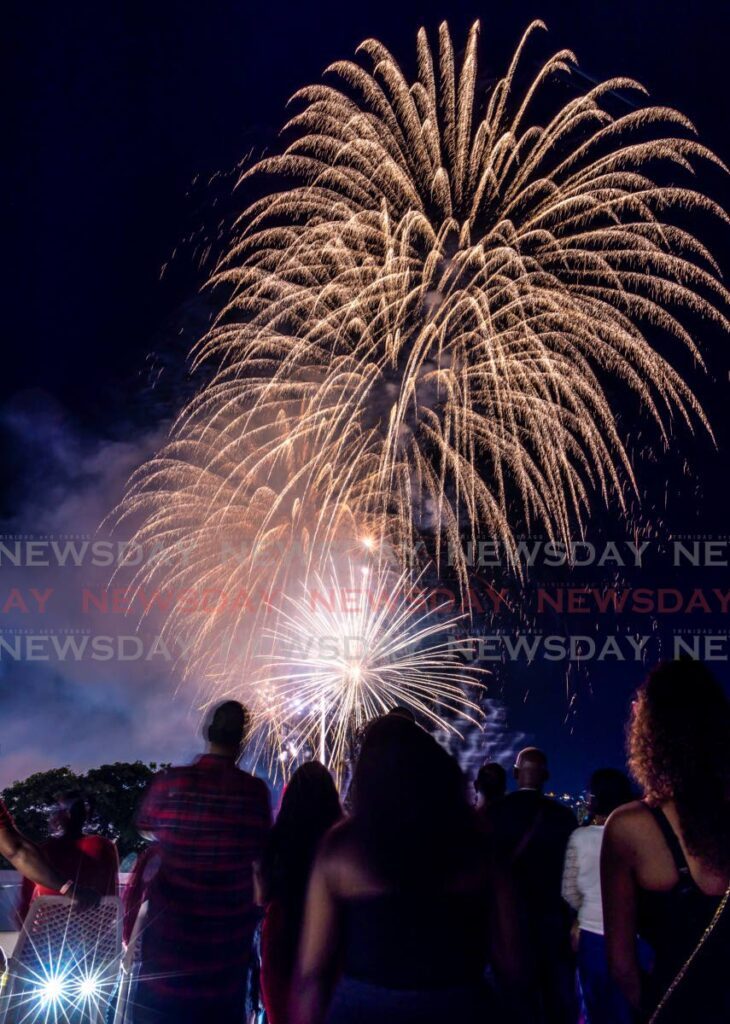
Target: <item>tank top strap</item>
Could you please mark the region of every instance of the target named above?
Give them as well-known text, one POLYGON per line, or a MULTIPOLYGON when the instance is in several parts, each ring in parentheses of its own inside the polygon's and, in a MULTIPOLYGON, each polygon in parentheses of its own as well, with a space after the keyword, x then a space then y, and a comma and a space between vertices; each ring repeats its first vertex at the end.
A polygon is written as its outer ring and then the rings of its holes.
POLYGON ((697 888, 696 884, 690 873, 690 869, 678 838, 668 819, 661 808, 646 805, 661 831, 680 877, 680 887, 685 888, 697 888))

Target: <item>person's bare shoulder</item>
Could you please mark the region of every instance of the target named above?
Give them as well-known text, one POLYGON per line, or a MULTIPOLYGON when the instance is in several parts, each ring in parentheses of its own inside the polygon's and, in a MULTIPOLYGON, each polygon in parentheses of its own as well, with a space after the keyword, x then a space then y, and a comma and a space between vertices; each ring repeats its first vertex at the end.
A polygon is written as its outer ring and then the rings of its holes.
POLYGON ((336 893, 349 892, 360 873, 360 860, 353 838, 351 822, 345 819, 328 830, 319 846, 317 856, 317 865, 324 875, 331 890, 336 893))
POLYGON ((646 806, 642 800, 636 800, 618 807, 612 812, 607 821, 606 827, 619 828, 623 828, 630 827, 638 821, 642 821, 646 819, 646 806))
POLYGON ((351 852, 352 846, 352 831, 351 824, 347 819, 343 819, 329 829, 321 841, 318 852, 318 858, 324 863, 337 859, 351 852))
POLYGON ((604 835, 604 842, 619 850, 627 851, 633 849, 635 840, 640 833, 644 831, 647 821, 646 807, 642 801, 633 801, 614 810, 607 820, 604 835))

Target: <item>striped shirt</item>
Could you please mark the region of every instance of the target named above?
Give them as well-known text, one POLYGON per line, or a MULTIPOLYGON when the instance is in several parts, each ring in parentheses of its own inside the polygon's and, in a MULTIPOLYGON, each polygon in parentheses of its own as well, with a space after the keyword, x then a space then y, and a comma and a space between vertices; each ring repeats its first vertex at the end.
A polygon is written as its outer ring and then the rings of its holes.
POLYGON ((157 995, 186 998, 232 995, 240 987, 248 964, 257 916, 253 898, 253 863, 260 857, 270 825, 269 792, 264 782, 239 769, 229 758, 206 754, 191 765, 168 770, 153 779, 136 821, 139 831, 154 834, 160 853, 159 868, 148 889, 149 913, 143 937, 142 975, 157 995))

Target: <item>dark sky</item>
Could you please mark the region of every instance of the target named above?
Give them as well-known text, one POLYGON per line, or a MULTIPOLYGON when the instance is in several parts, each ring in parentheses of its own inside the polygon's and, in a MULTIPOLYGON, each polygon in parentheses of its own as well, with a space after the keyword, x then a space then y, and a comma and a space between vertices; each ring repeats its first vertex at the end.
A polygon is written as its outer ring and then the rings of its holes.
POLYGON ((482 48, 489 63, 500 68, 525 23, 539 15, 549 24, 551 46, 574 48, 585 73, 596 78, 628 72, 643 81, 658 100, 681 108, 696 122, 702 138, 722 154, 727 152, 728 95, 726 57, 728 5, 647 0, 598 3, 548 0, 494 5, 466 3, 249 3, 224 0, 105 4, 80 1, 70 5, 45 3, 18 6, 5 62, 12 77, 10 140, 4 164, 12 230, 6 247, 3 394, 31 386, 47 388, 85 420, 104 423, 108 411, 89 381, 106 381, 131 371, 162 321, 190 287, 187 280, 160 286, 160 270, 190 224, 185 196, 194 177, 230 168, 250 149, 274 141, 288 96, 299 86, 317 78, 328 61, 348 55, 365 35, 377 35, 406 61, 412 57, 415 32, 421 22, 433 29, 446 16, 457 40, 475 16, 482 18, 482 48))
MULTIPOLYGON (((529 19, 542 16, 552 33, 543 48, 572 47, 589 78, 628 73, 643 82, 657 101, 678 107, 693 119, 704 142, 729 159, 730 91, 727 87, 728 5, 651 0, 592 3, 561 0, 500 4, 397 2, 246 3, 229 0, 51 4, 18 4, 6 25, 9 114, 5 128, 4 189, 11 224, 4 250, 2 428, 14 444, 4 457, 3 513, 12 517, 28 504, 27 487, 43 487, 7 426, 7 410, 54 409, 59 428, 120 443, 131 424, 153 426, 156 413, 139 384, 148 353, 180 318, 180 306, 194 296, 203 276, 185 238, 202 227, 213 234, 218 212, 202 184, 219 170, 227 174, 246 153, 274 143, 289 94, 317 78, 328 61, 351 55, 361 38, 376 35, 407 63, 412 58, 416 29, 424 22, 432 31, 445 16, 458 40, 475 16, 482 20, 482 61, 499 71, 529 19), (161 279, 161 269, 178 249, 170 270, 161 279)), ((619 727, 628 694, 641 674, 634 666, 617 680, 597 672, 593 695, 572 733, 564 725, 566 701, 547 674, 532 689, 530 700, 512 709, 514 726, 558 749, 560 785, 574 784, 592 759, 620 759, 619 727)), ((710 338, 709 374, 699 391, 719 436, 719 454, 705 440, 692 442, 689 459, 702 491, 674 484, 670 503, 674 527, 718 532, 725 528, 727 348, 710 338)), ((728 238, 717 235, 721 261, 727 267, 728 238)), ((727 186, 714 178, 708 185, 725 202, 727 186)), ((33 494, 35 507, 43 504, 42 490, 33 494)), ((179 354, 182 361, 188 340, 182 338, 179 354)))

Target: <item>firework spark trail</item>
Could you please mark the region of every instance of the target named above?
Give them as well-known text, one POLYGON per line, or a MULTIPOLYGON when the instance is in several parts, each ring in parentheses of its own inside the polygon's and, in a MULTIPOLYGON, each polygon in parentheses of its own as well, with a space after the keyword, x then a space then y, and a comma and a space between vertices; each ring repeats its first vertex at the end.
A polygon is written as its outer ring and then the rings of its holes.
POLYGON ((348 738, 365 720, 401 702, 449 733, 451 715, 479 722, 482 715, 473 695, 482 672, 463 663, 468 643, 454 644, 453 631, 464 632, 463 615, 443 620, 443 609, 426 608, 422 577, 393 571, 394 557, 376 534, 363 531, 341 502, 330 503, 341 520, 341 529, 325 531, 330 543, 318 539, 317 528, 327 510, 332 473, 320 484, 312 479, 300 499, 298 473, 307 468, 306 448, 270 428, 255 438, 224 430, 219 422, 215 445, 197 438, 173 443, 157 459, 154 474, 146 466, 132 481, 121 519, 147 513, 134 539, 147 553, 131 582, 142 607, 166 609, 163 636, 186 651, 182 669, 197 683, 199 704, 204 708, 226 697, 244 698, 252 715, 251 758, 276 775, 304 756, 318 754, 342 776, 348 738), (360 648, 356 678, 345 648, 354 642, 360 648), (155 516, 149 516, 149 499, 154 500, 155 516), (250 473, 251 460, 264 469, 250 473))
POLYGON ((466 615, 444 618, 446 604, 430 608, 427 592, 420 585, 422 576, 413 581, 408 571, 395 575, 386 565, 358 566, 351 562, 345 571, 332 564, 327 575, 316 574, 300 595, 288 597, 275 616, 276 626, 264 631, 270 647, 261 656, 266 665, 263 715, 259 716, 266 743, 271 748, 271 738, 288 726, 286 748, 298 753, 306 745, 343 776, 346 765, 351 734, 358 732, 367 721, 399 704, 447 734, 459 734, 450 719, 454 716, 479 726, 484 718, 478 699, 485 671, 469 662, 470 640, 456 640, 456 633, 463 633, 466 615))
POLYGON ((673 183, 700 163, 721 164, 678 111, 649 105, 612 115, 611 93, 632 93, 642 103, 646 90, 628 78, 613 78, 550 108, 551 82, 572 72, 573 54, 560 50, 524 86, 523 53, 541 22, 528 28, 505 74, 485 97, 478 94, 478 24, 473 26, 459 67, 446 24, 440 27, 437 55, 419 31, 417 80, 409 82, 388 50, 371 38, 359 48, 366 64, 339 60, 328 69, 331 81, 299 90, 284 152, 261 161, 243 177, 277 184, 244 212, 232 246, 211 281, 227 290, 220 315, 193 357, 214 367, 210 379, 179 417, 170 444, 133 478, 121 517, 137 524, 136 540, 161 552, 139 569, 133 585, 254 590, 264 580, 265 602, 223 616, 171 610, 165 627, 193 652, 187 668, 220 694, 240 690, 242 677, 266 687, 252 638, 285 627, 287 602, 317 574, 327 573, 334 550, 350 559, 364 533, 397 552, 429 533, 437 560, 448 542, 464 592, 469 591, 464 544, 486 534, 514 554, 516 531, 535 529, 564 542, 580 536, 594 497, 623 510, 636 494, 633 470, 611 397, 616 386, 632 394, 667 446, 674 420, 710 427, 690 387, 654 345, 661 338, 703 363, 691 333, 701 321, 729 328, 722 310, 729 297, 711 253, 685 226, 687 211, 728 221, 724 211, 696 189, 673 183), (220 553, 245 549, 243 558, 220 553))
POLYGON ((136 524, 135 541, 146 555, 132 577, 130 589, 139 596, 138 605, 154 607, 169 601, 162 634, 186 652, 185 673, 201 676, 220 675, 224 665, 232 672, 250 673, 255 638, 271 616, 272 602, 307 578, 312 564, 322 566, 335 548, 346 553, 360 550, 360 532, 369 529, 366 518, 356 520, 346 499, 353 486, 346 470, 338 474, 315 458, 303 439, 291 435, 281 417, 260 422, 256 428, 242 433, 236 418, 225 424, 219 415, 214 429, 207 424, 173 440, 156 458, 133 476, 116 522, 136 524))
POLYGON ((691 390, 646 336, 657 327, 702 360, 681 313, 728 325, 718 306, 729 298, 712 257, 698 240, 667 217, 683 207, 727 217, 712 201, 692 189, 655 182, 656 164, 691 168, 692 160, 720 161, 694 138, 690 121, 674 110, 650 105, 614 118, 601 104, 614 90, 645 92, 629 78, 612 79, 567 102, 542 127, 531 122, 531 110, 556 74, 569 74, 573 55, 562 50, 547 61, 530 86, 518 94, 516 83, 524 46, 540 23, 533 24, 521 42, 506 76, 497 83, 481 116, 476 90, 478 25, 472 28, 458 73, 447 26, 441 25, 437 67, 423 31, 418 36, 418 80, 410 84, 389 52, 374 39, 361 45, 374 71, 346 60, 327 69, 341 84, 307 86, 293 98, 305 106, 285 127, 294 138, 283 153, 263 160, 246 175, 274 175, 293 184, 252 204, 240 221, 240 235, 213 281, 233 286, 233 296, 196 355, 219 366, 213 382, 192 405, 187 416, 244 403, 239 426, 247 430, 251 411, 297 403, 297 416, 287 417, 291 433, 307 437, 329 465, 358 465, 358 504, 364 515, 384 510, 401 533, 428 522, 459 552, 462 532, 482 526, 512 547, 514 525, 538 525, 564 539, 579 531, 593 491, 620 503, 634 476, 603 381, 615 377, 636 394, 667 443, 667 417, 707 422, 691 390))

